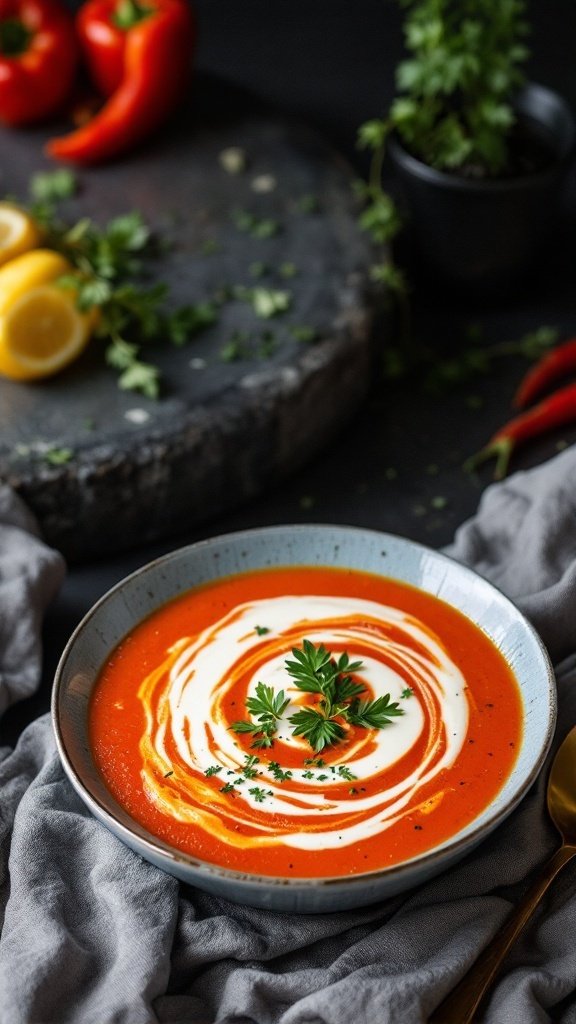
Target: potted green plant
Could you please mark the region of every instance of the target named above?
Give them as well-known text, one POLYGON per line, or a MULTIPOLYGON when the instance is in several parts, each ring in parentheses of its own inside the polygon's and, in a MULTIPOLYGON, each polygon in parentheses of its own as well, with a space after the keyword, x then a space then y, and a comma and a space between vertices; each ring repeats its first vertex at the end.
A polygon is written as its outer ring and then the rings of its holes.
MULTIPOLYGON (((377 242, 389 242, 402 226, 395 203, 381 185, 384 156, 388 153, 400 180, 418 249, 432 272, 465 288, 500 291, 524 279, 544 249, 572 152, 576 135, 572 113, 562 97, 541 86, 527 83, 524 67, 529 53, 525 40, 529 30, 524 0, 398 0, 405 9, 404 30, 408 55, 396 68, 397 93, 385 117, 366 122, 359 130, 359 143, 373 151, 369 180, 360 187, 366 204, 360 221, 377 242)), ((378 273, 391 287, 402 288, 403 280, 391 260, 382 264, 378 273)))

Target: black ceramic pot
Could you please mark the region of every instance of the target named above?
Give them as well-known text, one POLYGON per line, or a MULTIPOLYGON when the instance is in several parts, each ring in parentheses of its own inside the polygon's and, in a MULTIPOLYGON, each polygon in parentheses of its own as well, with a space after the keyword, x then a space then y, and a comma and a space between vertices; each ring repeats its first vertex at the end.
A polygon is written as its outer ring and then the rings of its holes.
POLYGON ((543 257, 561 205, 564 183, 574 154, 576 131, 573 115, 567 104, 556 92, 532 83, 521 92, 515 104, 519 122, 552 152, 553 160, 542 170, 492 181, 471 179, 433 169, 412 156, 401 146, 397 138, 390 138, 389 153, 403 191, 418 252, 430 273, 469 292, 502 293, 525 280, 543 257))

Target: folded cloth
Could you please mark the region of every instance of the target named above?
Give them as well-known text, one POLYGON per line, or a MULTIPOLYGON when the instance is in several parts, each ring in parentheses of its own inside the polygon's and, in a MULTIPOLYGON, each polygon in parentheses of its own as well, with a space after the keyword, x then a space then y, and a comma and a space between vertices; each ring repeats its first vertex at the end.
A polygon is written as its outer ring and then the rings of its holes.
MULTIPOLYGON (((4 917, 0 943, 0 1024, 320 1024, 416 1024, 423 1023, 499 929, 538 866, 551 854, 559 839, 545 812, 545 770, 517 809, 484 844, 453 869, 416 890, 357 911, 322 915, 285 915, 238 906, 179 883, 134 855, 87 812, 62 773, 47 715, 31 724, 0 762, 0 914, 4 917)), ((448 553, 478 570, 511 596, 536 625, 555 662, 559 696, 559 715, 554 750, 576 720, 576 448, 538 468, 487 489, 476 517, 460 529, 448 553)), ((576 863, 566 866, 511 952, 483 1018, 487 1024, 541 1024, 546 1021, 576 1022, 576 863)), ((26 547, 29 576, 0 596, 1 639, 9 655, 2 677, 11 699, 28 691, 37 674, 38 628, 45 600, 61 579, 61 565, 30 535, 26 547), (19 620, 19 643, 13 647, 13 624, 19 620)), ((5 493, 0 514, 0 581, 7 579, 5 565, 14 565, 9 531, 30 528, 15 515, 5 493)))

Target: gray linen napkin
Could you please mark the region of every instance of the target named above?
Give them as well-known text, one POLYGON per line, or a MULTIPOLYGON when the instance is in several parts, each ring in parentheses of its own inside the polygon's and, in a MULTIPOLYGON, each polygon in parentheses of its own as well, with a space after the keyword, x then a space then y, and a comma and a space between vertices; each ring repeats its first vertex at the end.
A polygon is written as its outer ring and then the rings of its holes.
MULTIPOLYGON (((59 763, 47 716, 29 725, 13 752, 0 752, 0 914, 4 914, 0 945, 0 1024, 178 1024, 421 1024, 498 930, 537 869, 559 841, 544 812, 545 771, 522 803, 485 844, 449 872, 414 891, 359 911, 317 916, 283 915, 236 906, 181 884, 140 860, 92 818, 66 781, 59 763)), ((554 750, 576 720, 576 448, 539 467, 486 490, 477 516, 461 528, 449 553, 477 569, 517 601, 537 627, 555 662, 559 694, 559 718, 554 750)), ((549 1020, 576 1023, 576 863, 566 867, 512 952, 485 1014, 485 1024, 540 1024, 549 1020)), ((3 683, 11 699, 29 692, 37 675, 37 636, 43 605, 61 578, 61 563, 30 536, 26 546, 27 574, 7 595, 0 591, 0 663, 3 683)), ((16 529, 19 547, 30 522, 3 494, 0 506, 0 581, 5 581, 16 529)))

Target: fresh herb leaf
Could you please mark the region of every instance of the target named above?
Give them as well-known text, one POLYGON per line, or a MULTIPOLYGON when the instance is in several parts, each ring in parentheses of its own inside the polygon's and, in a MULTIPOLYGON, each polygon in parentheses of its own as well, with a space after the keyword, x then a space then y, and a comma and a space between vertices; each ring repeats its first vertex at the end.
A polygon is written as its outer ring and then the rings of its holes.
POLYGON ((169 339, 175 346, 182 346, 197 334, 214 325, 219 317, 215 304, 208 302, 201 302, 194 305, 184 305, 166 317, 166 328, 169 339))
POLYGON ((273 737, 277 730, 276 722, 281 716, 289 703, 289 698, 285 698, 284 691, 275 694, 273 689, 260 682, 256 686, 256 696, 247 698, 246 703, 247 711, 252 715, 257 716, 257 722, 242 720, 231 723, 230 730, 241 733, 251 733, 254 737, 254 742, 250 745, 257 750, 273 746, 273 737))
POLYGON ((255 625, 254 629, 258 636, 261 636, 266 634, 270 632, 269 628, 257 625, 255 625))
POLYGON ((78 180, 75 174, 69 169, 62 168, 49 172, 37 172, 31 176, 29 189, 31 197, 35 200, 42 203, 51 203, 72 197, 76 194, 78 187, 78 180))
POLYGON ((348 655, 345 651, 335 663, 331 653, 321 644, 317 647, 305 638, 301 649, 293 648, 292 653, 295 661, 286 660, 285 664, 288 674, 296 681, 298 688, 306 692, 320 693, 332 703, 344 701, 366 689, 364 685, 354 683, 349 673, 359 671, 362 667, 362 661, 351 662, 348 655))
POLYGON ((300 710, 290 717, 289 721, 294 726, 293 733, 296 736, 300 735, 307 740, 316 752, 320 751, 326 746, 343 740, 346 734, 344 729, 340 724, 313 708, 309 707, 300 710))
POLYGON ((348 781, 352 781, 357 780, 357 776, 353 774, 347 766, 341 766, 338 766, 337 773, 340 777, 348 781))
POLYGON ((254 787, 249 790, 250 794, 254 796, 255 800, 259 803, 263 802, 266 796, 273 796, 273 792, 270 790, 265 790, 259 787, 254 787))
POLYGON ((290 702, 290 698, 286 698, 283 689, 277 694, 275 694, 273 688, 269 687, 259 681, 256 686, 256 697, 247 698, 246 703, 247 710, 253 715, 260 716, 260 720, 267 718, 279 719, 290 702))
POLYGON ((279 233, 281 229, 279 223, 275 220, 271 218, 263 218, 242 209, 233 211, 232 216, 234 223, 238 230, 249 234, 253 237, 259 239, 267 239, 273 237, 279 233))
POLYGON ((222 770, 222 766, 218 765, 214 765, 205 770, 204 774, 208 777, 213 776, 217 774, 222 770))
POLYGON ((254 755, 246 755, 245 760, 246 762, 243 768, 239 769, 239 772, 246 778, 251 779, 257 777, 258 772, 254 766, 260 763, 259 758, 254 755))
POLYGON ((54 447, 46 450, 43 455, 46 462, 53 466, 61 466, 66 464, 71 461, 74 456, 74 449, 67 447, 54 447))
POLYGON ((300 212, 309 214, 318 212, 320 204, 317 197, 312 194, 305 194, 300 196, 297 202, 297 207, 300 212))
POLYGON ((404 711, 400 709, 397 702, 391 703, 389 694, 370 701, 360 701, 356 697, 351 702, 347 716, 349 722, 354 725, 375 729, 380 729, 389 724, 392 718, 403 715, 404 711))
POLYGON ((307 325, 292 325, 289 329, 292 336, 296 341, 307 344, 316 341, 318 337, 318 331, 314 327, 307 325))
POLYGON ((158 398, 159 392, 159 382, 160 372, 158 368, 153 365, 136 360, 123 371, 118 379, 118 385, 121 390, 138 391, 148 398, 154 399, 158 398))
POLYGON ((267 265, 261 261, 255 261, 250 264, 249 268, 249 272, 250 276, 256 278, 260 278, 264 276, 269 273, 269 269, 267 265))
POLYGON ((268 766, 269 771, 271 771, 273 775, 275 780, 279 782, 283 782, 291 779, 293 774, 291 770, 283 770, 277 762, 271 761, 268 766))
POLYGON ((407 699, 411 697, 412 696, 414 691, 411 687, 406 687, 401 693, 401 698, 407 699))

